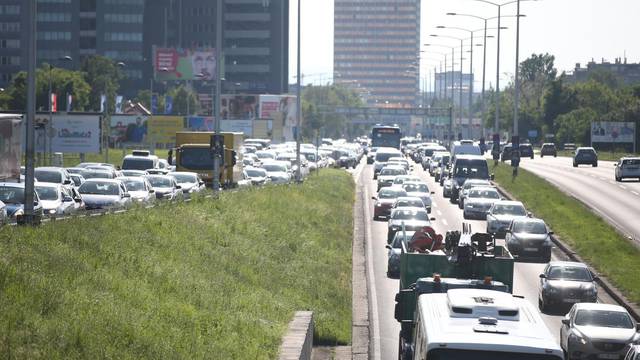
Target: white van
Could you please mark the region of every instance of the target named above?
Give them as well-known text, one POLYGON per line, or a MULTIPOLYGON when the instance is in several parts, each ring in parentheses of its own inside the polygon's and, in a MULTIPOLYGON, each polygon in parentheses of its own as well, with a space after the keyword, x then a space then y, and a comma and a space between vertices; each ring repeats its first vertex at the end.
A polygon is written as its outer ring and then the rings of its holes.
POLYGON ((397 148, 380 147, 376 152, 374 160, 374 179, 377 179, 378 174, 381 170, 388 162, 389 159, 393 157, 403 157, 402 153, 397 148))

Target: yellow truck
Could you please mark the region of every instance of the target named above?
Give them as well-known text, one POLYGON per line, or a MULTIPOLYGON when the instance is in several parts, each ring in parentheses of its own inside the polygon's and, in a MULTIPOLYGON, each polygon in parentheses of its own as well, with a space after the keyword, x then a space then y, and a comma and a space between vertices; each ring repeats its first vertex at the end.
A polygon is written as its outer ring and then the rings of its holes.
MULTIPOLYGON (((211 136, 215 134, 214 132, 176 132, 176 148, 169 150, 168 161, 169 163, 176 166, 176 171, 185 171, 196 172, 209 185, 213 182, 213 157, 210 146, 211 136)), ((242 155, 240 151, 243 141, 243 133, 222 132, 224 139, 224 158, 221 164, 220 183, 223 187, 228 188, 237 186, 239 180, 242 180, 243 174, 243 168, 242 155)))

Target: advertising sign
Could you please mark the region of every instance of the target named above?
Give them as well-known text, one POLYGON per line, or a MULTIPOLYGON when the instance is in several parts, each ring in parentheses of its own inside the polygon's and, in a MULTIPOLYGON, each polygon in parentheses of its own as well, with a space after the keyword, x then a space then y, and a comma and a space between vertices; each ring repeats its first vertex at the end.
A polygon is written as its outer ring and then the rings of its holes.
MULTIPOLYGON (((221 120, 220 129, 223 132, 239 132, 244 133, 245 136, 252 136, 253 132, 254 120, 221 120)), ((214 131, 214 119, 210 117, 193 116, 187 118, 187 127, 189 131, 214 131)))
POLYGON ((101 149, 101 119, 100 115, 72 114, 56 114, 52 116, 52 123, 49 124, 49 114, 37 114, 35 120, 35 124, 44 124, 43 131, 36 129, 35 136, 35 147, 37 152, 44 152, 81 153, 99 153, 101 149))
POLYGON ((20 175, 20 167, 22 154, 21 137, 21 129, 22 115, 0 115, 0 180, 11 179, 18 179, 20 175))
POLYGON ((274 129, 278 129, 279 134, 282 128, 281 134, 284 141, 295 141, 293 129, 296 125, 297 118, 296 111, 296 97, 291 95, 260 95, 260 118, 267 119, 272 119, 274 122, 274 129))
POLYGON ((252 120, 258 117, 257 111, 259 103, 259 99, 257 95, 221 95, 221 116, 223 120, 252 120))
POLYGON ((594 143, 634 143, 635 135, 635 123, 631 122, 593 122, 591 125, 591 141, 594 143))
POLYGON ((162 144, 174 144, 176 139, 176 132, 184 131, 184 117, 180 116, 154 116, 149 118, 148 123, 148 133, 149 141, 162 144))
POLYGON ((216 55, 214 49, 193 49, 159 48, 154 48, 154 70, 155 78, 159 80, 215 80, 216 74, 216 55), (197 76, 200 74, 204 76, 197 76))
POLYGON ((145 142, 147 136, 148 118, 144 115, 112 115, 110 119, 110 143, 115 145, 125 143, 131 143, 140 144, 145 142))

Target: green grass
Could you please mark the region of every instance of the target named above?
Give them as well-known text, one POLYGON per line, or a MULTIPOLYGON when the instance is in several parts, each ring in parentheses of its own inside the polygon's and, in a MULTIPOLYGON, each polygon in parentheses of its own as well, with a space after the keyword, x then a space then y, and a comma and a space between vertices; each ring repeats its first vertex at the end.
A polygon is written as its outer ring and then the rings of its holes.
POLYGON ((147 359, 270 359, 275 358, 283 334, 295 310, 312 310, 316 321, 315 342, 323 344, 349 344, 351 336, 351 242, 353 222, 354 183, 346 172, 326 169, 318 176, 312 176, 301 186, 276 186, 260 189, 223 193, 219 200, 199 198, 192 202, 146 210, 138 209, 125 214, 60 222, 35 228, 3 227, 0 231, 0 352, 2 358, 93 359, 98 358, 147 359))
MULTIPOLYGON (((124 155, 131 154, 133 150, 130 149, 124 154, 122 149, 118 149, 110 148, 108 155, 108 162, 117 166, 121 166, 124 155)), ((64 167, 72 167, 80 163, 80 159, 79 154, 74 153, 72 154, 63 154, 63 163, 64 167)), ((98 162, 102 163, 105 162, 105 153, 99 154, 85 154, 85 162, 98 162)), ((167 159, 168 151, 167 149, 155 149, 155 155, 162 159, 167 159)), ((41 166, 48 165, 48 157, 43 160, 47 163, 41 166)), ((25 165, 25 160, 23 155, 22 165, 25 165)), ((36 166, 40 166, 42 165, 36 162, 36 166)))
POLYGON ((640 251, 604 220, 592 212, 580 202, 568 196, 543 179, 521 168, 516 179, 512 180, 512 167, 502 164, 493 169, 498 183, 519 200, 538 217, 543 218, 554 231, 584 259, 600 273, 611 281, 635 303, 640 303, 640 277, 636 274, 640 273, 640 251))

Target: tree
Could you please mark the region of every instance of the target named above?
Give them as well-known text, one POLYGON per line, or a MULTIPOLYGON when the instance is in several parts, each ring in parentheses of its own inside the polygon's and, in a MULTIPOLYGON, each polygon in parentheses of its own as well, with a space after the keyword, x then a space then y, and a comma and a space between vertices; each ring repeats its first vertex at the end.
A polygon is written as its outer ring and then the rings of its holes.
POLYGON ((168 95, 173 98, 173 114, 184 115, 189 115, 197 113, 197 104, 198 106, 197 96, 196 92, 191 88, 188 87, 181 84, 168 92, 168 95))
POLYGON ((115 97, 119 88, 119 83, 122 78, 122 73, 116 63, 110 59, 102 56, 92 56, 85 59, 82 65, 82 70, 84 74, 85 80, 91 87, 91 91, 89 95, 88 108, 96 111, 100 111, 101 99, 102 94, 107 96, 107 106, 110 113, 113 113, 115 109, 115 97))
POLYGON ((543 118, 543 125, 545 128, 545 133, 554 130, 554 123, 557 117, 563 114, 565 114, 575 109, 576 105, 575 91, 571 88, 565 85, 564 75, 550 82, 545 91, 543 98, 542 108, 543 118))
POLYGON ((583 144, 590 144, 590 131, 592 122, 598 120, 598 114, 593 109, 587 108, 581 108, 559 116, 556 120, 556 126, 558 129, 556 136, 557 141, 561 143, 565 143, 569 142, 583 144))
POLYGON ((327 137, 338 138, 351 135, 354 129, 349 127, 349 121, 345 116, 333 113, 322 113, 320 110, 324 107, 330 109, 341 106, 348 107, 358 107, 363 105, 362 101, 357 92, 350 88, 339 85, 329 85, 325 86, 308 86, 303 89, 302 98, 303 121, 302 130, 303 136, 312 136, 318 129, 323 137, 327 137))
MULTIPOLYGON (((140 103, 151 112, 151 92, 149 89, 139 90, 133 101, 137 103, 140 103)), ((165 99, 161 96, 157 96, 157 106, 158 112, 163 111, 160 109, 164 109, 164 103, 165 99)))

